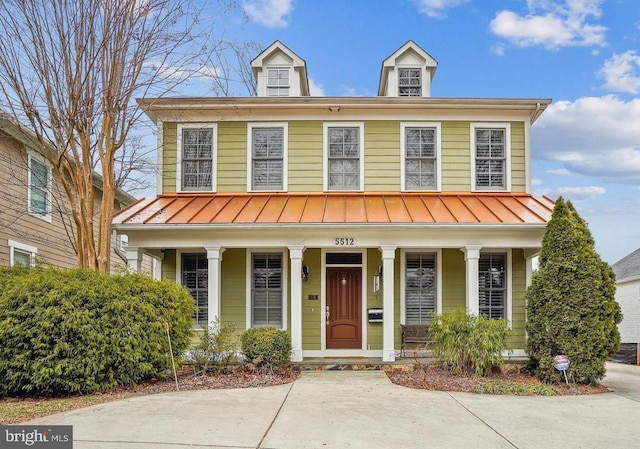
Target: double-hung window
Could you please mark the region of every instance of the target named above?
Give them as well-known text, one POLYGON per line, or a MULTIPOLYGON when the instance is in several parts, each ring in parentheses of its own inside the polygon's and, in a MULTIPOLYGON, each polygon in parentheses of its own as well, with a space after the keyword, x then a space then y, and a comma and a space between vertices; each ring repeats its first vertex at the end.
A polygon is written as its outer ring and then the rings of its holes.
POLYGON ((286 164, 287 128, 286 124, 266 125, 249 124, 250 147, 249 150, 251 165, 248 171, 249 177, 248 183, 250 186, 251 190, 286 190, 286 173, 284 169, 286 164))
POLYGON ((215 127, 211 126, 194 126, 180 125, 178 130, 179 144, 179 160, 180 170, 179 174, 181 182, 180 187, 182 191, 210 191, 214 189, 214 175, 215 143, 214 141, 215 127))
POLYGON ((41 158, 29 153, 28 164, 28 208, 29 214, 48 220, 51 220, 51 167, 41 158))
POLYGON ((479 260, 479 313, 489 319, 507 318, 507 270, 506 272, 507 258, 505 253, 481 253, 479 260))
POLYGON ((405 280, 405 324, 423 324, 431 322, 436 312, 436 302, 437 298, 436 281, 436 254, 432 253, 406 253, 405 280))
POLYGON ((398 92, 399 96, 422 96, 422 72, 420 68, 400 68, 398 71, 398 86, 399 90, 398 92))
POLYGON ((253 253, 251 256, 251 271, 252 275, 251 284, 251 309, 252 313, 251 322, 251 327, 268 326, 273 326, 279 328, 283 328, 283 258, 282 253, 253 253))
POLYGON ((290 74, 289 76, 290 69, 286 68, 279 69, 267 69, 267 96, 289 96, 290 90, 290 74))
POLYGON ((208 260, 206 254, 201 254, 182 254, 182 285, 187 288, 194 300, 196 307, 194 314, 194 321, 197 326, 204 327, 208 326, 208 260))
POLYGON ((402 124, 402 145, 404 190, 437 190, 439 187, 438 176, 438 167, 439 163, 438 159, 440 151, 440 128, 439 124, 402 124))
POLYGON ((17 265, 21 265, 25 267, 31 267, 35 265, 35 259, 38 251, 36 247, 18 242, 9 239, 8 244, 10 252, 10 265, 13 266, 17 265))
POLYGON ((363 190, 363 181, 362 177, 363 161, 362 151, 363 143, 363 124, 334 126, 325 124, 325 150, 327 158, 327 172, 325 190, 344 191, 356 191, 363 190))
POLYGON ((504 190, 508 189, 508 171, 510 144, 509 145, 510 134, 508 126, 476 126, 472 125, 473 137, 473 147, 475 155, 474 170, 475 175, 474 184, 476 190, 504 190))

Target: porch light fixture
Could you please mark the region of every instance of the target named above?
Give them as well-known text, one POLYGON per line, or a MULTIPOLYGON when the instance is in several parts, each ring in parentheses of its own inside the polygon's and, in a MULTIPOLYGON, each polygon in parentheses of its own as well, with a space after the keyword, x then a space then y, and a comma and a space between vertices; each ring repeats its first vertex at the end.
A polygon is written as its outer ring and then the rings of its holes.
POLYGON ((347 284, 347 280, 345 276, 343 274, 341 281, 341 283, 343 286, 347 284))
POLYGON ((308 281, 309 273, 310 271, 308 266, 304 265, 301 268, 301 277, 302 281, 308 281))

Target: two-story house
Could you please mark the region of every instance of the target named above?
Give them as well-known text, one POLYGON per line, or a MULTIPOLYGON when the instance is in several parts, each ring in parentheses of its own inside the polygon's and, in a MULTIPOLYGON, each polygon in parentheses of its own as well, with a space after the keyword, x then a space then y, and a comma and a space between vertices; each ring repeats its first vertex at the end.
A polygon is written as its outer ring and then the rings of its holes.
POLYGON ((242 329, 270 325, 291 331, 294 362, 310 357, 368 356, 392 362, 400 351, 400 323, 427 323, 437 314, 460 308, 493 318, 506 317, 514 330, 510 343, 515 355, 525 355, 525 290, 554 202, 531 196, 531 126, 551 101, 544 99, 435 98, 430 91, 438 62, 411 40, 382 62, 378 97, 310 97, 306 62, 277 40, 252 61, 258 95, 250 98, 143 98, 138 104, 158 127, 158 159, 161 169, 157 197, 138 202, 114 217, 115 229, 129 236, 129 266, 137 269, 142 251, 163 255, 162 275, 190 288, 198 308, 196 322, 205 325, 217 317, 242 329))
MULTIPOLYGON (((75 242, 75 225, 68 209, 66 195, 51 165, 38 149, 39 145, 30 131, 0 112, 0 266, 11 266, 18 264, 33 266, 38 262, 48 265, 63 268, 69 268, 77 265, 76 251, 73 246, 75 242)), ((113 272, 126 266, 127 262, 125 253, 115 235, 112 238, 111 262, 113 272)), ((122 190, 117 190, 114 207, 118 210, 136 201, 136 199, 122 190)), ((95 189, 94 193, 98 201, 101 196, 102 177, 94 173, 95 189)), ((150 272, 154 263, 151 258, 145 256, 144 271, 150 272)), ((96 216, 100 206, 96 205, 96 216)))

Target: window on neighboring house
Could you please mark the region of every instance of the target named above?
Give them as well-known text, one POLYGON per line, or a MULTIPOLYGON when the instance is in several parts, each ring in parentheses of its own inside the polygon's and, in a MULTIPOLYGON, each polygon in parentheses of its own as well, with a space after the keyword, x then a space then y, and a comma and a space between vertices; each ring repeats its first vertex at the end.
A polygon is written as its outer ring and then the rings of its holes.
POLYGON ((194 299, 196 310, 194 313, 194 322, 199 327, 204 327, 208 326, 208 262, 206 254, 182 254, 182 285, 188 289, 194 299))
POLYGON ((404 133, 404 164, 405 190, 432 190, 437 189, 437 183, 438 131, 437 127, 403 127, 404 133))
POLYGON ((251 294, 252 320, 251 327, 266 326, 274 326, 278 328, 283 328, 283 259, 281 253, 254 253, 252 256, 252 283, 251 294))
POLYGON ((480 255, 479 262, 479 311, 481 315, 491 319, 506 318, 507 292, 506 264, 507 258, 505 254, 488 253, 480 255))
POLYGON ((477 189, 507 189, 506 179, 507 159, 507 137, 506 129, 500 128, 475 128, 475 185, 477 189))
POLYGON ((284 127, 250 127, 251 133, 251 157, 252 161, 251 174, 251 186, 252 190, 284 190, 284 166, 285 144, 285 131, 284 127))
POLYGON ((213 189, 213 170, 214 148, 214 129, 211 127, 202 127, 198 128, 184 127, 181 130, 181 186, 183 191, 208 191, 213 189))
POLYGON ((26 267, 31 267, 35 265, 35 258, 37 254, 37 248, 30 245, 23 244, 12 240, 8 240, 8 244, 10 252, 10 266, 18 265, 22 265, 26 267))
POLYGON ((28 194, 28 209, 30 214, 46 219, 50 219, 51 209, 51 169, 44 161, 36 157, 29 155, 28 194))
POLYGON ((405 324, 417 324, 430 323, 436 312, 436 255, 431 253, 406 253, 405 284, 405 324))
POLYGON ((398 78, 399 96, 422 96, 422 71, 418 68, 402 68, 398 70, 398 78))
POLYGON ((328 164, 327 190, 362 190, 361 170, 362 166, 361 153, 361 141, 362 127, 328 127, 326 132, 328 164))
POLYGON ((289 74, 289 68, 285 69, 268 69, 267 92, 267 96, 289 96, 290 87, 289 74))

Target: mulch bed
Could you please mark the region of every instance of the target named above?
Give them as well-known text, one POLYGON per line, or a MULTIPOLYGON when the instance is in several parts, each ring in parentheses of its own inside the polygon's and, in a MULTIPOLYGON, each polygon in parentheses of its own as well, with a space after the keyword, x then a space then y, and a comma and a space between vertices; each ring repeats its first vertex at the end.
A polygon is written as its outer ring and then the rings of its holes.
MULTIPOLYGON (((388 377, 395 384, 411 388, 442 391, 459 392, 475 392, 480 383, 492 381, 498 381, 526 386, 534 386, 541 383, 538 379, 519 369, 507 369, 503 372, 493 372, 490 376, 477 378, 471 376, 455 374, 439 365, 415 365, 414 370, 396 370, 387 372, 388 377)), ((560 395, 584 395, 608 392, 607 388, 601 385, 585 385, 569 382, 568 386, 563 382, 559 382, 552 387, 560 395)))

